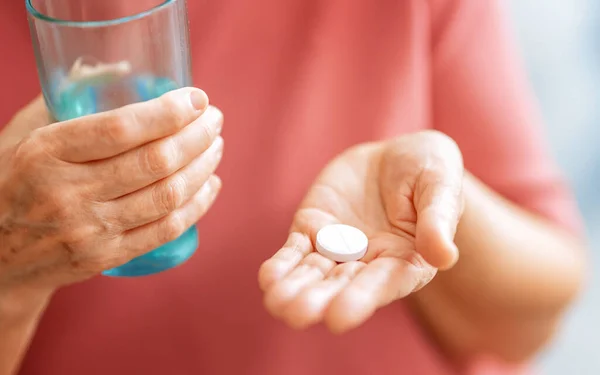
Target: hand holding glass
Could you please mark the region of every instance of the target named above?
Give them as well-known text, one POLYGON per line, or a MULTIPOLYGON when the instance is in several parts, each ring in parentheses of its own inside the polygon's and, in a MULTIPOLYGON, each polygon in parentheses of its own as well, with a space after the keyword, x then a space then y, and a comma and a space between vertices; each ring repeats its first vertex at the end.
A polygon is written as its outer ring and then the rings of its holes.
MULTIPOLYGON (((152 99, 172 90, 191 85, 188 25, 186 4, 185 0, 26 0, 39 75, 46 103, 55 120, 64 121, 121 107, 125 105, 152 99)), ((196 227, 192 226, 181 237, 127 263, 104 272, 108 276, 140 276, 152 274, 172 268, 186 261, 197 250, 198 238, 196 227)))

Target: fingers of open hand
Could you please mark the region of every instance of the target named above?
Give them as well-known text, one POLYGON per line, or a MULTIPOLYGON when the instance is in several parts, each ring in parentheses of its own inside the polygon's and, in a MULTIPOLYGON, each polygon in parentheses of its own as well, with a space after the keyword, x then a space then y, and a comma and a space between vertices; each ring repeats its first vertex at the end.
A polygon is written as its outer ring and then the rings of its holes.
POLYGON ((261 265, 258 276, 260 288, 265 291, 288 274, 295 267, 301 262, 303 258, 313 251, 312 243, 309 236, 298 232, 292 232, 289 236, 283 247, 261 265))
POLYGON ((291 232, 284 246, 269 259, 264 262, 259 271, 259 285, 263 291, 267 290, 270 285, 280 280, 290 272, 309 254, 313 251, 313 244, 316 239, 317 230, 329 224, 334 224, 338 222, 333 216, 325 212, 318 210, 309 208, 299 209, 295 217, 291 232))
POLYGON ((195 88, 182 88, 165 94, 158 98, 144 102, 128 105, 115 110, 100 113, 50 125, 38 131, 38 135, 47 151, 59 159, 69 162, 84 162, 108 158, 138 147, 149 142, 174 134, 198 118, 206 110, 208 103, 208 98, 204 92, 195 88))
POLYGON ((109 159, 102 160, 91 164, 92 189, 97 192, 99 200, 107 200, 114 199, 142 188, 171 175, 195 160, 212 145, 220 134, 223 122, 223 115, 217 108, 210 106, 202 116, 175 134, 149 143, 109 159), (108 185, 106 181, 114 181, 108 185))
POLYGON ((289 302, 293 300, 302 290, 323 279, 335 265, 336 263, 315 252, 310 252, 297 264, 295 268, 288 272, 285 276, 274 283, 267 289, 264 302, 267 309, 273 316, 280 317, 289 302))
POLYGON ((265 290, 264 303, 271 315, 284 321, 293 328, 302 329, 323 321, 332 332, 340 333, 355 328, 366 321, 377 309, 408 295, 430 281, 435 273, 433 269, 419 266, 400 258, 384 257, 376 259, 369 263, 359 261, 337 264, 317 253, 311 252, 299 262, 297 266, 278 281, 273 283, 265 290))
POLYGON ((396 300, 405 297, 416 290, 423 284, 431 280, 433 276, 431 270, 416 266, 412 263, 400 258, 382 257, 374 260, 364 266, 331 301, 325 313, 325 321, 332 332, 340 333, 358 327, 374 314, 377 309, 387 305, 396 300))
POLYGON ((314 251, 314 243, 317 231, 324 226, 335 222, 334 218, 319 211, 309 210, 302 213, 302 209, 294 222, 293 230, 284 246, 271 258, 263 263, 259 272, 259 282, 264 294, 264 305, 271 315, 286 322, 289 326, 300 329, 324 321, 333 332, 342 332, 358 326, 370 317, 376 309, 411 293, 430 281, 435 274, 435 269, 426 264, 411 246, 407 245, 406 239, 389 234, 382 234, 370 239, 369 248, 363 261, 350 262, 339 264, 314 251))
POLYGON ((187 202, 182 206, 169 214, 158 220, 141 227, 136 228, 124 233, 117 248, 118 252, 113 257, 116 265, 122 264, 163 244, 174 240, 179 237, 187 230, 195 224, 201 217, 205 215, 215 201, 221 188, 221 180, 215 175, 211 175, 198 192, 187 202))
MULTIPOLYGON (((278 298, 277 304, 273 303, 270 311, 273 315, 282 319, 290 326, 298 329, 302 329, 325 320, 329 327, 333 327, 328 316, 328 311, 339 294, 350 284, 354 276, 367 265, 362 262, 350 262, 337 265, 333 262, 313 252, 315 258, 322 257, 321 266, 329 265, 325 273, 322 267, 317 277, 317 273, 308 274, 305 267, 311 268, 310 262, 317 263, 314 259, 302 262, 302 266, 295 270, 285 279, 280 282, 267 296, 274 300, 278 298), (273 307, 278 309, 273 311, 273 307)), ((349 310, 344 313, 351 313, 349 310)))

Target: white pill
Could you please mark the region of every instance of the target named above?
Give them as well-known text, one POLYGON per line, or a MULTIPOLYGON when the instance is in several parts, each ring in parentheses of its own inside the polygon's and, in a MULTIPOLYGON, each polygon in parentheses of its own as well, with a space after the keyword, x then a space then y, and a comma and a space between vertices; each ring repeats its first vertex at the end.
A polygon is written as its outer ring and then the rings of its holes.
POLYGON ((341 224, 334 224, 323 227, 317 234, 316 241, 317 251, 324 256, 336 262, 346 262, 359 260, 365 255, 368 245, 368 238, 362 231, 352 226, 341 224))

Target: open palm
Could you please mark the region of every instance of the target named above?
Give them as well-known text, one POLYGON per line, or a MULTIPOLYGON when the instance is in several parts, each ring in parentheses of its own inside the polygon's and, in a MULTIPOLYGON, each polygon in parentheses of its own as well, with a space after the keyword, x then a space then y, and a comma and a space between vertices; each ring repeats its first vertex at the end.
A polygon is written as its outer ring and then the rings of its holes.
POLYGON ((404 297, 426 285, 435 275, 438 268, 449 268, 456 262, 458 255, 453 238, 462 210, 462 177, 463 171, 461 154, 454 142, 440 133, 427 131, 401 137, 389 142, 362 145, 349 149, 327 165, 310 189, 295 215, 288 240, 281 249, 263 264, 259 273, 259 283, 265 294, 265 306, 271 314, 296 328, 303 328, 324 321, 333 332, 342 332, 358 326, 372 315, 376 309, 404 297), (360 229, 370 238, 366 255, 359 261, 338 264, 317 253, 314 245, 317 231, 326 225, 336 223, 348 224, 360 229))

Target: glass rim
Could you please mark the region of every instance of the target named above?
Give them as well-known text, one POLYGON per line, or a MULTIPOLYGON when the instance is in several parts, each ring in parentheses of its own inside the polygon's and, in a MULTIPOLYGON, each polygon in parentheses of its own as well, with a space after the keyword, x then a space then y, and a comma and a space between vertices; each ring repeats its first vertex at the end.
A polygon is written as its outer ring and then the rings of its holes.
POLYGON ((56 18, 48 16, 38 11, 33 5, 31 0, 25 0, 27 11, 33 17, 42 21, 64 26, 85 28, 102 27, 122 24, 143 18, 173 3, 185 0, 166 0, 155 6, 146 10, 132 15, 108 20, 90 21, 73 21, 56 18))

